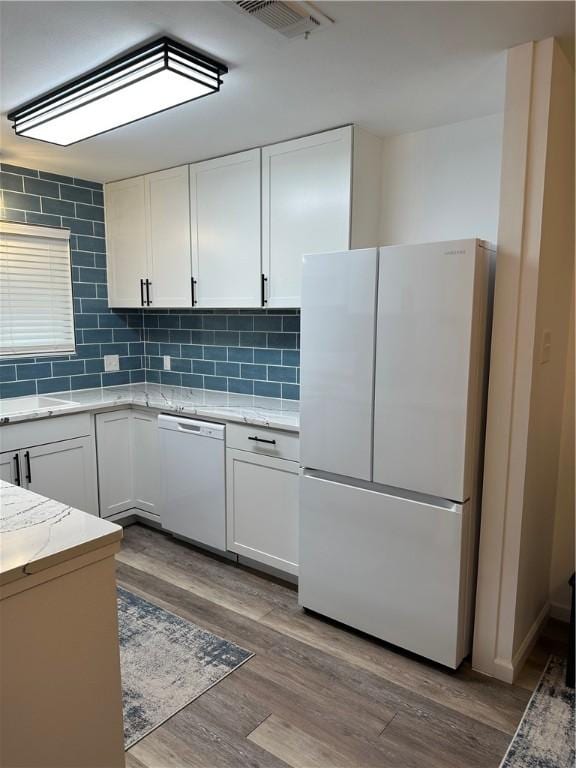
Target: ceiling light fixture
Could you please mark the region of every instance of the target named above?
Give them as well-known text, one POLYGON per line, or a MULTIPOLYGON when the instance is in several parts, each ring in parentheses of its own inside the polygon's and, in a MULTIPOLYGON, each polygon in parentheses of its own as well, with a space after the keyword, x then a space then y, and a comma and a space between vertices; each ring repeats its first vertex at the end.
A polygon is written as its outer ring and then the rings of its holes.
POLYGON ((17 135, 60 145, 69 145, 218 91, 222 82, 222 75, 229 71, 226 66, 168 37, 163 37, 114 60, 24 105, 8 114, 17 135))

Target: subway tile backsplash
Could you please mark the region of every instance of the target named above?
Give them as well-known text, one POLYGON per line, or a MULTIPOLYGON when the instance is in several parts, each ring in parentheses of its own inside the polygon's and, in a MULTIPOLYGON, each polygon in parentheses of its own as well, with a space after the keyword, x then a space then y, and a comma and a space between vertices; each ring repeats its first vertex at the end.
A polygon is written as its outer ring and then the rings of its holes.
POLYGON ((143 311, 144 359, 147 381, 162 382, 238 393, 299 399, 299 368, 300 318, 298 310, 212 310, 208 312, 199 310, 172 310, 168 311, 143 311), (170 356, 171 371, 164 370, 164 356, 170 356))
POLYGON ((50 357, 0 359, 0 397, 12 397, 144 381, 142 326, 143 320, 141 310, 112 311, 107 307, 106 258, 102 185, 95 182, 13 166, 2 162, 0 166, 0 191, 2 206, 2 218, 25 223, 71 228, 70 238, 76 341, 76 354, 50 357), (120 356, 120 372, 105 373, 103 357, 112 345, 120 356))
POLYGON ((96 182, 1 163, 0 168, 0 189, 3 219, 20 222, 70 228, 76 341, 76 354, 51 357, 0 359, 0 398, 147 381, 247 394, 299 399, 300 314, 298 310, 109 310, 107 303, 105 229, 102 185, 96 182), (119 354, 120 372, 104 372, 104 355, 119 354), (164 356, 169 356, 171 370, 164 370, 164 356))

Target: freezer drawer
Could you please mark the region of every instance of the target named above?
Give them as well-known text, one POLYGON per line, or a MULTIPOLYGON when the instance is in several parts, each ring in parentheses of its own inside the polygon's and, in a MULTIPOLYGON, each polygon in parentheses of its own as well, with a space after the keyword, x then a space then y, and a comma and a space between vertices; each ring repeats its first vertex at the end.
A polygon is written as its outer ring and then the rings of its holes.
POLYGON ((366 632, 393 644, 456 669, 467 652, 465 617, 469 572, 466 554, 469 531, 469 507, 437 500, 437 504, 409 499, 304 474, 300 479, 300 556, 299 601, 302 606, 366 632))

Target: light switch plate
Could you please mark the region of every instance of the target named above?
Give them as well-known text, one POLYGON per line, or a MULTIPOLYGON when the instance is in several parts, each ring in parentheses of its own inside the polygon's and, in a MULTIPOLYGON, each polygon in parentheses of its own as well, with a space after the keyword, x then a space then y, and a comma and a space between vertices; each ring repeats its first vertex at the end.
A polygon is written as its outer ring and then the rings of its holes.
POLYGON ((169 355, 165 355, 164 357, 163 355, 164 370, 171 370, 171 359, 169 355))
POLYGON ((119 371, 119 355, 104 355, 104 367, 106 372, 119 371))

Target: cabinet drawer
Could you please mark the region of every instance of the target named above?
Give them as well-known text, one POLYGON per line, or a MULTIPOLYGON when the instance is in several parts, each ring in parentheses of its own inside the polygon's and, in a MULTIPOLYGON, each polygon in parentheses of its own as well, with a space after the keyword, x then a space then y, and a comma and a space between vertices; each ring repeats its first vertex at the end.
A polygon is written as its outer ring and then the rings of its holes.
POLYGON ((91 417, 89 413, 76 414, 45 418, 5 425, 0 428, 0 451, 8 451, 81 437, 91 435, 91 417))
POLYGON ((227 447, 294 461, 299 461, 299 434, 262 427, 242 426, 230 424, 226 428, 227 447))

